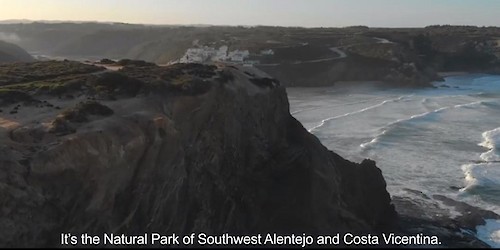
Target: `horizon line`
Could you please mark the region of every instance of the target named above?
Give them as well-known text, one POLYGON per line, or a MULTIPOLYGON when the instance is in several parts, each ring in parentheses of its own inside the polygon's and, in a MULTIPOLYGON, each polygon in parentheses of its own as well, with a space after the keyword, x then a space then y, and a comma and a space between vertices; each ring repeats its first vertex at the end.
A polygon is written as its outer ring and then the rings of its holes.
POLYGON ((468 24, 434 24, 423 26, 394 26, 388 27, 378 26, 370 26, 362 24, 343 26, 300 26, 292 25, 288 26, 286 25, 250 24, 206 24, 201 23, 197 24, 196 23, 188 24, 171 24, 163 23, 165 24, 151 23, 139 23, 116 21, 108 21, 86 20, 71 20, 49 19, 41 19, 37 20, 29 19, 24 19, 4 19, 0 20, 0 24, 31 24, 35 23, 56 24, 68 23, 79 24, 90 23, 113 24, 135 25, 150 26, 174 26, 197 27, 203 26, 208 27, 270 27, 293 28, 303 28, 307 29, 324 28, 345 28, 364 27, 377 29, 380 28, 400 28, 415 29, 436 26, 466 27, 491 28, 500 28, 500 26, 492 26, 468 24))

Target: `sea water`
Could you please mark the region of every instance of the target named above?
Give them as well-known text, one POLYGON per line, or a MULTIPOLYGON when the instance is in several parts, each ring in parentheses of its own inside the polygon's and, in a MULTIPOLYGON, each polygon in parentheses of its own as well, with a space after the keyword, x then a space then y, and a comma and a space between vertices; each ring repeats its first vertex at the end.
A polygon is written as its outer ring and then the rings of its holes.
MULTIPOLYGON (((444 82, 435 83, 436 88, 382 88, 369 84, 359 84, 350 88, 288 88, 291 112, 308 130, 319 138, 325 146, 350 160, 359 162, 365 158, 374 159, 382 170, 388 185, 388 190, 392 195, 409 196, 403 190, 407 188, 421 191, 427 195, 441 194, 500 214, 500 76, 477 74, 447 77, 444 82)), ((485 225, 478 227, 478 236, 492 246, 500 247, 500 221, 490 221, 485 225)))

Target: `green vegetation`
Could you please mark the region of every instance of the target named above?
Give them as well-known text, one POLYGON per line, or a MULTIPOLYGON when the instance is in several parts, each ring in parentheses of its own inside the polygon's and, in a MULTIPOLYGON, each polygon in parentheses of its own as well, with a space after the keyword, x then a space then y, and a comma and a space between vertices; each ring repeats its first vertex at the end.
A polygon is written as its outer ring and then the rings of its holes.
POLYGON ((78 75, 74 76, 68 76, 56 77, 52 79, 42 80, 44 81, 38 81, 8 85, 0 87, 0 89, 11 90, 16 90, 23 91, 27 93, 38 94, 46 94, 56 96, 60 96, 67 93, 72 93, 77 91, 82 90, 90 76, 86 75, 78 75))
POLYGON ((21 102, 28 103, 35 103, 39 102, 39 101, 33 98, 28 94, 22 91, 15 90, 1 89, 0 90, 0 106, 7 105, 9 105, 21 102))
POLYGON ((121 73, 117 72, 106 72, 101 74, 87 83, 87 84, 94 93, 98 94, 119 95, 123 95, 129 97, 133 97, 137 95, 141 90, 144 86, 144 83, 139 80, 127 76, 121 73))
POLYGON ((141 60, 134 60, 126 59, 122 59, 117 62, 114 64, 121 66, 131 66, 140 67, 155 66, 156 64, 148 62, 141 60))
MULTIPOLYGON (((161 67, 154 64, 132 61, 120 71, 107 71, 101 72, 102 68, 77 62, 63 61, 53 61, 49 62, 41 62, 5 65, 0 65, 0 81, 4 84, 0 85, 0 89, 3 93, 2 104, 13 103, 29 100, 28 96, 47 95, 72 98, 76 96, 93 96, 113 100, 119 97, 132 97, 142 94, 155 93, 159 91, 193 95, 206 92, 212 85, 208 82, 219 73, 216 66, 197 64, 178 64, 165 67, 161 67)), ((227 75, 221 75, 226 81, 232 77, 227 75)))
POLYGON ((163 68, 163 71, 161 75, 162 79, 167 80, 174 79, 179 77, 183 75, 189 75, 194 77, 205 78, 210 78, 216 75, 215 71, 217 67, 213 65, 193 64, 175 64, 168 67, 163 68))
POLYGON ((218 74, 216 71, 217 67, 212 65, 194 64, 175 64, 165 67, 154 66, 150 67, 124 67, 120 72, 130 77, 141 80, 145 85, 143 89, 144 92, 167 91, 173 93, 179 94, 194 95, 203 93, 209 90, 211 86, 209 80, 218 74))
POLYGON ((89 121, 88 117, 89 115, 106 116, 111 116, 114 112, 110 108, 95 101, 85 101, 87 102, 82 102, 78 104, 74 107, 70 109, 63 111, 58 118, 62 119, 66 121, 80 123, 89 121))
POLYGON ((320 59, 335 57, 338 56, 333 52, 326 46, 322 45, 323 46, 313 45, 304 45, 306 46, 298 45, 300 46, 282 48, 278 48, 274 50, 274 55, 272 56, 273 60, 269 63, 278 62, 285 62, 302 61, 320 59))
POLYGON ((104 68, 72 61, 68 61, 51 61, 27 63, 20 63, 0 64, 0 86, 3 86, 21 83, 50 80, 56 78, 60 78, 64 76, 75 76, 75 75, 92 73, 105 70, 104 68))

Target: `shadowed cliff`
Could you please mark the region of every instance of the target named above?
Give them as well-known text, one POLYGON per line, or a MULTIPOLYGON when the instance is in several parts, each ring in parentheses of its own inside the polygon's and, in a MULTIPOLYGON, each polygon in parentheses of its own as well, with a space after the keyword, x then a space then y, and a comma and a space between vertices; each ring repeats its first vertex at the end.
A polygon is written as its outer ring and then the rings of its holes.
POLYGON ((193 232, 246 234, 271 232, 288 233, 329 234, 335 232, 378 232, 392 227, 396 214, 381 173, 373 161, 366 160, 360 164, 349 162, 326 148, 290 114, 286 91, 279 83, 260 72, 244 70, 225 65, 211 66, 178 64, 168 67, 126 67, 117 72, 104 71, 76 75, 69 85, 55 92, 39 82, 4 87, 0 125, 0 196, 2 201, 0 213, 0 246, 58 246, 61 232, 100 234, 104 232, 124 233, 130 235, 152 232, 186 234, 193 232), (17 95, 9 95, 15 88, 32 98, 15 99, 17 95))

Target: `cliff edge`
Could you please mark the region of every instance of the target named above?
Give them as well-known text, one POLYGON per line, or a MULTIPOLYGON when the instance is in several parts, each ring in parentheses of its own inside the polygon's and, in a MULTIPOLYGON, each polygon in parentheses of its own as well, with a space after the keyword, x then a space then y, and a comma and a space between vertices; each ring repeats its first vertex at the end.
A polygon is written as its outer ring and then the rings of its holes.
POLYGON ((43 81, 9 84, 0 87, 0 167, 0 247, 19 247, 59 246, 61 233, 124 233, 131 235, 149 232, 187 234, 193 232, 247 234, 268 232, 322 234, 341 232, 375 233, 392 227, 396 214, 380 170, 373 161, 365 160, 360 164, 349 162, 326 148, 291 116, 285 88, 261 72, 220 65, 179 64, 168 67, 151 66, 141 67, 126 67, 116 73, 96 68, 91 73, 65 74, 65 80, 57 79, 58 88, 52 88, 55 80, 42 77, 43 81))

